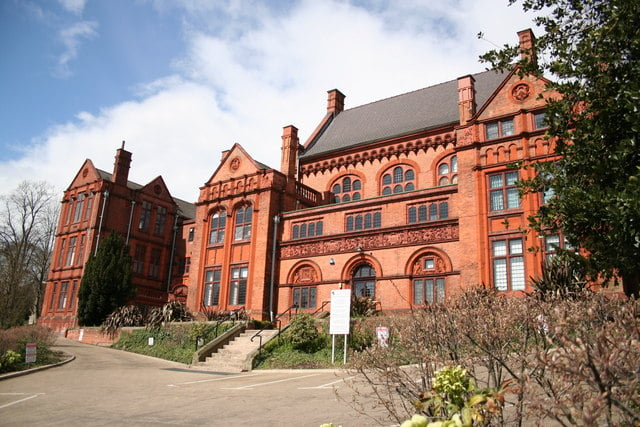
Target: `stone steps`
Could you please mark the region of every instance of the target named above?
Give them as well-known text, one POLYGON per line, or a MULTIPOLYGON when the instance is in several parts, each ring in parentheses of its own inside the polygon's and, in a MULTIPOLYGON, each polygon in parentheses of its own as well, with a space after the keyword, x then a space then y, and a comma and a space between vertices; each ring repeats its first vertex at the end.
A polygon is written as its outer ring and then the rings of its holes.
MULTIPOLYGON (((259 349, 260 339, 256 337, 252 343, 251 339, 259 330, 247 330, 226 345, 197 365, 198 369, 204 369, 219 372, 239 372, 251 370, 252 354, 259 349)), ((278 330, 265 330, 261 333, 263 345, 278 334, 278 330)))

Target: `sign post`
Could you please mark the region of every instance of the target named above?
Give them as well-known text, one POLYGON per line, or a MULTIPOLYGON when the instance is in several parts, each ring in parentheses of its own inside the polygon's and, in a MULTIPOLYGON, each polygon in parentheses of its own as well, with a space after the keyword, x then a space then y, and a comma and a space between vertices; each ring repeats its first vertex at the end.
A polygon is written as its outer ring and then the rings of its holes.
POLYGON ((37 350, 37 344, 35 343, 27 343, 25 347, 25 363, 34 363, 36 362, 37 350))
POLYGON ((347 289, 343 290, 331 290, 331 297, 330 325, 330 333, 332 336, 332 363, 335 363, 335 335, 344 335, 344 347, 343 364, 346 364, 347 352, 347 337, 349 333, 350 325, 350 315, 351 293, 351 289, 347 289))

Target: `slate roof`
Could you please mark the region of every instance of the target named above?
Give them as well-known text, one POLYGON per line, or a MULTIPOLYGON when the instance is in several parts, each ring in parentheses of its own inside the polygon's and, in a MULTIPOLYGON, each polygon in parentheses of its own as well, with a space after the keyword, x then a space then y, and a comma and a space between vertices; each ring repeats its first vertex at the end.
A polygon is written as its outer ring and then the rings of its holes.
MULTIPOLYGON (((459 122, 458 99, 458 85, 457 79, 342 111, 336 115, 316 139, 310 142, 305 151, 300 157, 304 158, 376 141, 413 133, 419 131, 459 122)), ((506 77, 506 73, 498 73, 494 71, 487 71, 473 75, 475 80, 476 102, 477 109, 481 108, 506 77)))
MULTIPOLYGON (((178 207, 180 211, 182 216, 188 219, 195 219, 196 213, 196 208, 194 204, 177 198, 172 196, 173 201, 175 202, 178 207)), ((112 174, 101 169, 97 169, 98 172, 101 178, 108 181, 112 181, 112 174)), ((139 184, 132 181, 127 181, 127 188, 134 190, 139 190, 145 186, 139 184)))

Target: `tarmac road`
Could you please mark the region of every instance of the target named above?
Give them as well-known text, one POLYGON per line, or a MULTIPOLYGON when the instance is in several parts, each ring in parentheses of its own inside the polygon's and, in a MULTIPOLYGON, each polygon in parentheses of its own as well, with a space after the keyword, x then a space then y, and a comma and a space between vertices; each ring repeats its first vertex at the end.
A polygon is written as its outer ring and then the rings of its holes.
POLYGON ((167 425, 190 426, 318 426, 323 423, 332 422, 343 427, 377 425, 368 417, 359 414, 342 399, 336 396, 336 388, 340 397, 350 395, 350 389, 345 382, 349 380, 348 373, 341 370, 315 370, 257 371, 238 374, 225 374, 191 369, 185 365, 112 349, 87 345, 61 338, 59 349, 76 356, 75 360, 64 365, 31 374, 0 381, 0 426, 84 425, 103 426, 123 425, 132 426, 167 425))

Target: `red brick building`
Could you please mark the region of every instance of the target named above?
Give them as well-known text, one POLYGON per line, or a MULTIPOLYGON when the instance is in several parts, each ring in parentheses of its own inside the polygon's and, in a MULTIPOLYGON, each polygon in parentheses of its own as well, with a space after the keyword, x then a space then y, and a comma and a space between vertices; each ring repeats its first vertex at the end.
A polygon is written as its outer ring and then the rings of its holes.
MULTIPOLYGON (((66 193, 41 322, 50 325, 69 325, 76 305, 71 302, 82 274, 82 261, 68 263, 69 257, 81 258, 96 245, 100 230, 115 229, 128 236, 142 304, 154 304, 168 298, 167 289, 185 300, 192 311, 245 308, 253 317, 267 319, 294 306, 313 311, 321 306, 333 289, 351 288, 356 295, 373 296, 383 310, 400 310, 446 299, 468 286, 484 284, 509 294, 528 290, 528 278, 539 274, 544 257, 562 243, 559 236, 539 236, 528 230, 526 218, 543 203, 544 194, 519 197, 515 181, 532 176, 533 169, 513 169, 512 164, 549 160, 554 150, 544 138, 545 80, 487 71, 346 110, 345 97, 339 90, 329 90, 326 114, 304 144, 300 144, 296 127, 284 127, 280 171, 256 161, 238 144, 223 153, 220 164, 202 188, 193 213, 191 205, 172 198, 160 177, 143 187, 126 181, 130 153, 119 149, 113 175, 96 170, 88 159, 66 193), (152 227, 164 214, 166 226, 160 234, 140 228, 144 216, 152 227), (75 215, 82 193, 91 207, 91 213, 75 215), (147 269, 152 263, 160 268, 157 277, 150 277, 147 269), (174 243, 171 222, 179 223, 174 243), (77 255, 68 255, 74 238, 77 255), (84 234, 84 253, 79 249, 84 234), (106 215, 99 216, 104 204, 106 215)), ((528 29, 518 34, 524 50, 532 47, 533 35, 528 29)))

